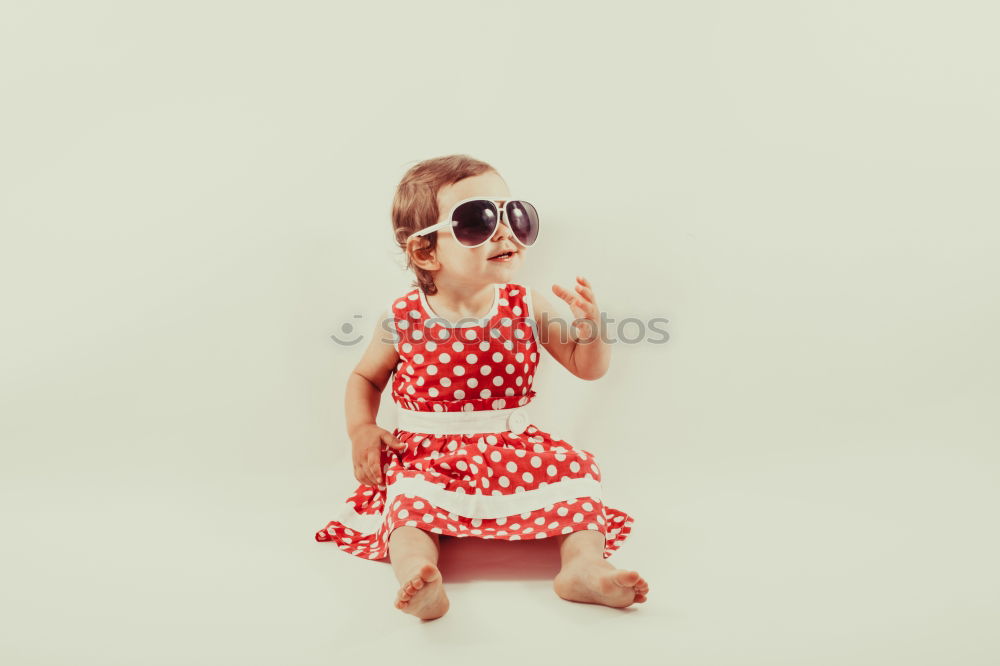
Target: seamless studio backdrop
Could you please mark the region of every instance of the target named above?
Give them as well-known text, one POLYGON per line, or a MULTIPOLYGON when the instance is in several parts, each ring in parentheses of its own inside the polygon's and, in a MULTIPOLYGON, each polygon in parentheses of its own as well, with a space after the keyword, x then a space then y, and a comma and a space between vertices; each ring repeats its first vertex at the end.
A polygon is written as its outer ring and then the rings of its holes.
MULTIPOLYGON (((0 373, 4 565, 0 661, 9 664, 314 664, 380 661, 454 663, 565 659, 568 664, 997 664, 998 577, 998 262, 997 11, 985 3, 861 3, 503 3, 8 3, 0 16, 2 366, 0 373), (554 543, 445 542, 441 564, 452 606, 446 617, 426 624, 391 607, 398 586, 387 562, 366 561, 312 540, 355 486, 344 419, 344 387, 382 308, 411 285, 391 238, 389 208, 394 185, 418 159, 462 152, 495 165, 516 195, 536 203, 545 231, 515 280, 551 294, 581 275, 591 280, 601 309, 613 320, 665 318, 669 341, 615 344, 609 374, 594 383, 576 379, 545 354, 538 371, 533 419, 601 461, 606 500, 636 518, 630 537, 610 562, 640 572, 650 583, 649 601, 624 611, 563 601, 550 588, 559 563, 554 543), (358 346, 336 345, 330 337, 347 325, 365 338, 358 346)), ((386 393, 378 423, 391 430, 394 416, 386 393)))

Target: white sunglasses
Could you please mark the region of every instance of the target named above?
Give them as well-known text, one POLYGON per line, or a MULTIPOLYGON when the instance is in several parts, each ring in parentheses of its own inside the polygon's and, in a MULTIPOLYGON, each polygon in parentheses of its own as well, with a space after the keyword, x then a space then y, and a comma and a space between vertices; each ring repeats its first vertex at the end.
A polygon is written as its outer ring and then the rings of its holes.
POLYGON ((472 197, 456 203, 444 220, 411 234, 407 240, 448 228, 458 243, 469 248, 479 247, 489 241, 495 233, 504 211, 507 213, 503 220, 511 229, 514 237, 523 247, 530 247, 536 242, 539 230, 539 220, 537 211, 534 206, 526 201, 518 199, 502 199, 494 200, 482 197, 472 197))

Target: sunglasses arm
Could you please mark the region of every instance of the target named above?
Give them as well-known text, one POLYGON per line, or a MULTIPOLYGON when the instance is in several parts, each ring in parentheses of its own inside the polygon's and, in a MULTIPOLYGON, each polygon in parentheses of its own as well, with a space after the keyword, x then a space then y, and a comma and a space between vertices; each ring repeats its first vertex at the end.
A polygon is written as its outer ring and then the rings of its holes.
POLYGON ((429 234, 439 230, 448 229, 452 224, 452 220, 446 220, 420 230, 408 236, 407 241, 416 237, 429 234))

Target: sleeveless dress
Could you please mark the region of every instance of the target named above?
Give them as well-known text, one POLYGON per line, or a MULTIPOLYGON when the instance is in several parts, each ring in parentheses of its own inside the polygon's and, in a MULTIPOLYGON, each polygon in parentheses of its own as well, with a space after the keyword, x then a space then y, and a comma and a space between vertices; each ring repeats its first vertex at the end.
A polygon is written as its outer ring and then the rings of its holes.
MULTIPOLYGON (((605 535, 604 558, 609 557, 629 535, 634 519, 623 511, 606 506, 602 501, 600 468, 593 454, 559 439, 530 422, 507 430, 472 434, 434 434, 394 429, 392 434, 407 447, 399 451, 381 447, 382 482, 377 487, 361 483, 340 508, 338 516, 315 534, 315 541, 335 543, 342 551, 376 561, 387 557, 389 536, 396 527, 407 525, 445 536, 508 540, 539 539, 589 529, 605 535)), ((453 325, 434 313, 419 286, 392 301, 389 311, 394 346, 400 356, 391 379, 391 395, 397 408, 422 412, 444 412, 494 410, 528 406, 536 395, 531 387, 540 352, 530 292, 523 284, 495 284, 493 307, 484 319, 472 321, 470 317, 453 325)))

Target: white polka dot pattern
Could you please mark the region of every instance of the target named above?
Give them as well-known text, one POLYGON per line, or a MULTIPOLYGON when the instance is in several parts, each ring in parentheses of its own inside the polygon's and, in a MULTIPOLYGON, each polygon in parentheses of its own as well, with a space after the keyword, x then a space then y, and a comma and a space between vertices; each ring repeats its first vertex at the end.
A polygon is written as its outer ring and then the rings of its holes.
POLYGON ((538 362, 537 345, 527 307, 527 288, 522 285, 506 283, 497 286, 498 297, 494 313, 484 325, 452 327, 432 312, 426 311, 418 287, 393 301, 391 314, 395 328, 399 358, 391 383, 393 401, 405 408, 418 411, 470 411, 512 408, 529 404, 534 397, 533 378, 538 362), (423 384, 416 383, 420 376, 426 380, 423 384), (476 388, 480 380, 486 385, 476 388))
MULTIPOLYGON (((594 456, 529 423, 523 433, 510 432, 440 435, 394 430, 394 435, 406 446, 404 451, 381 449, 382 484, 376 487, 361 484, 345 503, 342 521, 333 520, 315 534, 315 540, 336 543, 341 550, 373 561, 388 557, 388 537, 396 527, 404 525, 447 536, 510 540, 540 539, 589 529, 605 535, 605 559, 628 537, 634 520, 627 513, 604 505, 602 498, 574 493, 575 483, 601 481, 600 469, 594 456), (505 497, 529 491, 555 501, 520 513, 494 518, 452 512, 435 505, 431 496, 453 506, 485 507, 506 501, 505 497), (425 484, 427 497, 396 491, 387 506, 388 489, 400 482, 425 484), (471 504, 453 499, 480 496, 471 504)), ((463 411, 501 409, 529 404, 535 394, 531 387, 538 360, 537 341, 533 332, 526 287, 516 284, 499 284, 494 312, 484 326, 450 328, 425 309, 416 288, 393 302, 399 359, 392 380, 392 397, 398 405, 418 411, 463 411)))
POLYGON ((446 492, 483 497, 484 502, 498 496, 537 490, 580 478, 600 480, 600 470, 591 452, 576 448, 532 425, 521 435, 506 432, 491 434, 426 435, 396 429, 394 433, 406 447, 402 453, 383 449, 381 457, 385 483, 375 488, 362 483, 347 501, 348 513, 358 518, 375 517, 379 525, 374 532, 359 531, 342 522, 331 521, 315 535, 315 540, 334 542, 343 550, 366 559, 382 559, 388 556, 388 537, 400 525, 417 526, 434 533, 458 537, 472 536, 510 540, 540 538, 591 529, 605 535, 603 557, 608 558, 629 535, 634 519, 625 512, 609 507, 596 497, 569 497, 526 512, 497 518, 459 515, 438 507, 425 498, 405 493, 397 495, 386 510, 387 488, 399 480, 414 477, 426 480, 446 492))

